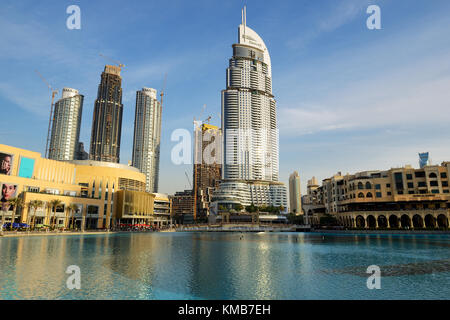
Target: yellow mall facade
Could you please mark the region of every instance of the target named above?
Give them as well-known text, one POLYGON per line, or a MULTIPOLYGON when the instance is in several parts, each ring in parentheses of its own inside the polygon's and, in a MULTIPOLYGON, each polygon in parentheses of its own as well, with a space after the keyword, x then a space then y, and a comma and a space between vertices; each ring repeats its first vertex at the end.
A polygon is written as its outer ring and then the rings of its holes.
POLYGON ((86 160, 58 161, 42 158, 40 153, 35 152, 0 144, 0 185, 2 189, 1 202, 2 222, 11 222, 14 216, 14 222, 25 223, 36 227, 53 226, 61 228, 92 229, 109 229, 120 224, 146 224, 160 227, 170 223, 171 209, 171 203, 168 197, 162 194, 153 194, 145 192, 146 176, 136 168, 121 164, 86 160), (22 198, 22 206, 15 208, 8 201, 13 198, 22 198), (34 200, 38 200, 42 202, 40 206, 33 206, 34 200), (155 198, 159 207, 156 214, 154 208, 155 198))

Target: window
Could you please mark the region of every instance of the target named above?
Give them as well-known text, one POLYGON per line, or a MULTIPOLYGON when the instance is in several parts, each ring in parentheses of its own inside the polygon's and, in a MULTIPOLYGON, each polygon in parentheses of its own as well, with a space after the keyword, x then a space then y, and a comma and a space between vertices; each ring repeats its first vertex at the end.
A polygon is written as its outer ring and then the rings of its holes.
POLYGON ((391 192, 387 192, 387 195, 390 196, 393 194, 391 192))
POLYGON ((412 182, 408 182, 408 184, 407 182, 408 188, 414 188, 414 186, 412 182))
POLYGON ((371 189, 372 187, 370 182, 366 182, 366 189, 371 189))
POLYGON ((397 193, 397 194, 402 195, 403 193, 403 191, 402 190, 398 190, 397 193))
POLYGON ((415 191, 412 190, 408 191, 408 194, 414 194, 414 192, 415 191))
POLYGON ((426 182, 418 182, 418 187, 426 187, 426 182))
POLYGON ((437 181, 433 180, 435 181, 430 181, 430 186, 438 186, 438 181, 437 181))
POLYGON ((447 174, 444 172, 443 172, 440 174, 441 178, 447 178, 447 174))
POLYGON ((443 192, 444 193, 450 193, 448 189, 444 189, 443 192))
POLYGON ((439 192, 439 190, 438 189, 434 189, 430 191, 434 194, 438 194, 439 192))
POLYGON ((413 176, 412 178, 412 174, 406 174, 407 181, 408 180, 412 180, 413 176))
POLYGON ((386 184, 386 188, 390 188, 392 186, 390 184, 386 184))
POLYGON ((376 198, 381 198, 382 197, 382 193, 380 192, 376 192, 376 198))
POLYGON ((437 178, 437 177, 436 173, 433 172, 429 174, 429 178, 437 178))
POLYGON ((376 184, 375 187, 376 190, 380 190, 381 189, 381 185, 380 184, 376 184))
POLYGON ((423 171, 416 171, 415 173, 415 177, 418 178, 425 177, 425 172, 423 171))
POLYGON ((403 190, 403 180, 402 173, 400 172, 396 172, 398 173, 394 173, 394 178, 397 191, 398 190, 403 190))
POLYGON ((364 198, 364 194, 363 193, 359 193, 358 196, 358 198, 364 198))
POLYGON ((366 196, 366 197, 371 198, 373 197, 372 193, 370 192, 368 192, 366 196))
POLYGON ((426 194, 426 190, 419 190, 419 194, 426 194))
POLYGON ((360 190, 364 189, 362 182, 359 182, 358 185, 358 189, 360 190))
POLYGON ((448 181, 442 181, 442 185, 443 187, 447 187, 448 185, 448 181))

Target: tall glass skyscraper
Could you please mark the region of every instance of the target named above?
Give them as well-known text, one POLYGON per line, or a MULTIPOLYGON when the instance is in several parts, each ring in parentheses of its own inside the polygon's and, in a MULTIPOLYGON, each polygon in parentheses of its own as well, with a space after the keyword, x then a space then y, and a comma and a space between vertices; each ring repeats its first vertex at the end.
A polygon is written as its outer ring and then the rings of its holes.
POLYGON ((133 148, 132 165, 137 168, 146 175, 146 192, 158 193, 159 168, 160 152, 161 124, 162 108, 161 104, 157 99, 157 90, 150 88, 144 88, 140 91, 136 92, 136 104, 133 148))
POLYGON ((98 89, 98 93, 94 108, 92 129, 90 149, 90 159, 92 160, 119 163, 120 157, 120 146, 123 108, 122 99, 122 92, 121 83, 122 79, 120 75, 121 67, 106 65, 104 71, 101 76, 101 82, 98 89))
POLYGON ((70 88, 63 88, 62 93, 62 98, 55 103, 54 116, 52 127, 49 151, 49 159, 58 160, 75 160, 78 149, 83 104, 84 96, 79 94, 78 90, 70 88))
POLYGON ((222 91, 222 127, 224 131, 224 161, 223 180, 215 198, 222 204, 232 205, 238 203, 245 205, 270 205, 287 207, 287 193, 286 186, 278 181, 279 175, 278 161, 279 163, 278 133, 276 115, 276 104, 272 91, 272 68, 269 52, 262 38, 254 31, 246 25, 246 15, 243 11, 242 22, 238 29, 238 43, 233 45, 233 54, 226 72, 226 89, 222 91))

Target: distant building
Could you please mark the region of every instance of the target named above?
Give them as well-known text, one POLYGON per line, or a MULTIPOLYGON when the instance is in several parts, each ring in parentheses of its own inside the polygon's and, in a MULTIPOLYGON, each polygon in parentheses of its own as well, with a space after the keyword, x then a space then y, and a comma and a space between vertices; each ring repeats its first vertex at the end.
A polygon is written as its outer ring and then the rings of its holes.
POLYGON ((194 198, 192 190, 187 190, 180 192, 176 192, 175 195, 174 195, 170 197, 172 202, 172 215, 173 215, 175 219, 179 218, 185 215, 189 215, 193 216, 194 202, 194 198))
POLYGON ((290 208, 290 212, 291 212, 297 215, 302 214, 301 201, 301 190, 300 177, 297 171, 293 171, 295 172, 291 174, 289 178, 289 192, 290 208))
POLYGON ((62 98, 55 103, 54 113, 49 150, 49 159, 56 160, 72 160, 76 159, 76 155, 79 142, 80 130, 82 116, 82 112, 84 96, 79 94, 78 90, 70 88, 63 88, 62 93, 62 98))
POLYGON ((79 141, 75 158, 75 160, 88 160, 89 158, 89 154, 85 151, 84 147, 84 143, 79 141))
POLYGON ((98 88, 97 98, 94 107, 92 128, 90 150, 90 160, 119 163, 120 159, 120 150, 123 108, 122 99, 122 89, 121 85, 122 79, 120 75, 121 68, 116 66, 106 65, 104 71, 101 76, 101 82, 98 88))
POLYGON ((313 223, 318 224, 321 218, 326 214, 334 216, 341 226, 364 228, 406 228, 410 229, 435 228, 448 228, 450 215, 450 191, 449 186, 450 162, 444 162, 440 165, 428 165, 419 169, 408 166, 381 171, 367 171, 343 175, 339 173, 322 181, 322 185, 318 186, 317 181, 308 181, 308 194, 302 198, 304 212, 307 213, 313 223))
POLYGON ((136 104, 134 130, 132 165, 137 168, 147 176, 146 188, 147 192, 158 192, 159 167, 160 155, 161 122, 162 110, 161 104, 157 99, 157 90, 150 88, 144 88, 140 91, 136 92, 136 104))
POLYGON ((195 201, 194 204, 194 220, 198 217, 205 218, 209 215, 209 207, 212 200, 213 190, 214 192, 219 185, 222 173, 221 156, 221 147, 222 135, 219 127, 208 124, 203 124, 195 127, 194 138, 194 161, 193 176, 195 201), (212 160, 217 159, 217 161, 212 160))
POLYGON ((429 152, 424 152, 426 153, 419 153, 419 166, 420 168, 424 168, 429 162, 429 152))

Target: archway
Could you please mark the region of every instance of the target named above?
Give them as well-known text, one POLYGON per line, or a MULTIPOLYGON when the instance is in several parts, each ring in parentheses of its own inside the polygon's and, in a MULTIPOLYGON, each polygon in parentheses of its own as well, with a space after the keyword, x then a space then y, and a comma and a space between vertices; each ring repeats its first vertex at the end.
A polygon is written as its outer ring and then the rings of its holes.
POLYGON ((421 216, 416 214, 416 215, 413 216, 413 227, 416 228, 423 228, 423 220, 421 216))
POLYGON ((410 228, 411 226, 411 221, 408 215, 402 215, 400 221, 401 219, 401 224, 402 228, 406 228, 406 227, 410 228))
POLYGON ((435 218, 430 214, 429 214, 425 216, 425 224, 426 228, 435 228, 436 226, 435 222, 435 218))
POLYGON ((365 221, 364 217, 360 216, 357 216, 356 219, 356 226, 359 228, 364 228, 365 226, 365 221))
POLYGON ((387 228, 388 224, 387 223, 387 219, 384 215, 380 215, 377 220, 378 220, 378 227, 381 228, 387 228))
POLYGON ((390 229, 391 228, 398 228, 399 226, 399 220, 397 216, 393 215, 392 214, 389 218, 390 229))
POLYGON ((374 216, 373 215, 369 215, 367 218, 367 223, 369 228, 376 228, 376 220, 374 216))
POLYGON ((448 226, 449 226, 447 217, 443 214, 440 214, 437 218, 438 227, 441 228, 448 228, 448 226))

